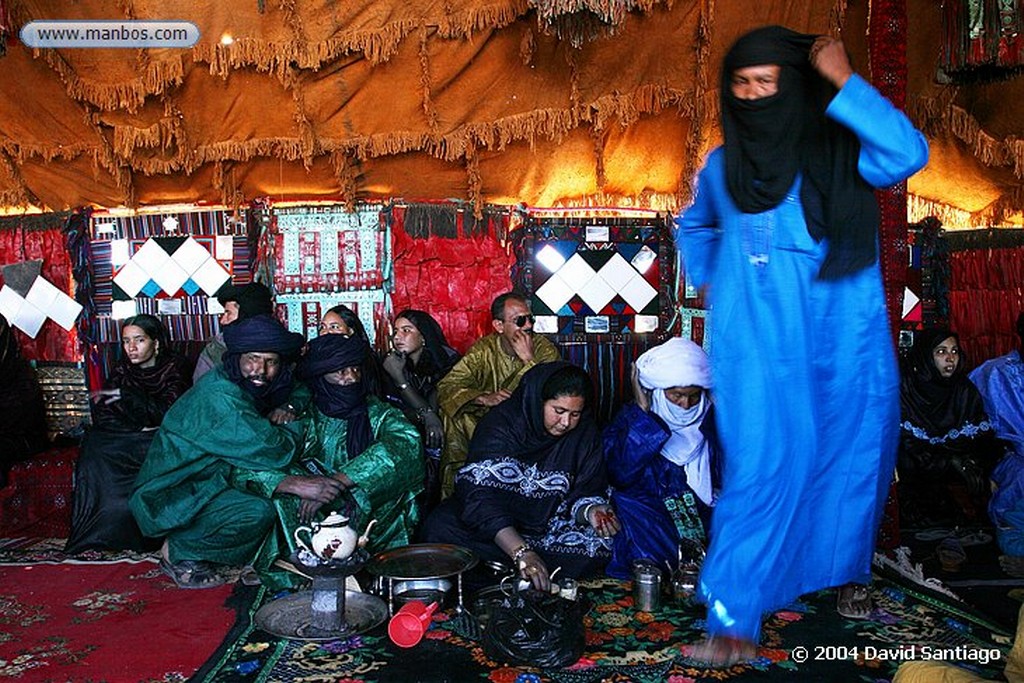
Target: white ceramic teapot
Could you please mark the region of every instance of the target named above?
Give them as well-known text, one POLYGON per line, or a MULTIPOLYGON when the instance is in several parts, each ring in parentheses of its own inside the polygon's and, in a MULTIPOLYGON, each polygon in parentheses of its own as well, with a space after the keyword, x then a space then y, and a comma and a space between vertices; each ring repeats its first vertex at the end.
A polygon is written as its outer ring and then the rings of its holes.
POLYGON ((367 543, 370 530, 377 520, 370 521, 363 535, 359 536, 355 529, 349 525, 349 518, 332 511, 322 522, 314 522, 309 526, 300 526, 293 532, 296 543, 324 561, 343 561, 353 554, 358 547, 363 547, 367 543), (309 534, 308 542, 302 538, 304 532, 309 534))

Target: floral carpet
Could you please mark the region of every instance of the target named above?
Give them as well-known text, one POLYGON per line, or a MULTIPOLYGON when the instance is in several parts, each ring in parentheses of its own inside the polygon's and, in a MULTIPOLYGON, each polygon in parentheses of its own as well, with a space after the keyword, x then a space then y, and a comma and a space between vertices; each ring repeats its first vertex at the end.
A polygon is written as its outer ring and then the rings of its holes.
MULTIPOLYGON (((480 628, 468 615, 436 614, 423 642, 403 651, 389 642, 382 627, 362 636, 327 643, 281 640, 249 625, 234 644, 228 644, 197 680, 202 683, 225 682, 351 683, 427 681, 513 683, 591 683, 650 682, 687 683, 740 680, 877 682, 890 680, 901 660, 939 657, 957 659, 987 678, 999 675, 1013 635, 944 595, 891 578, 876 577, 872 590, 876 608, 868 621, 848 621, 836 615, 834 591, 817 592, 766 618, 757 660, 720 670, 705 669, 687 657, 685 644, 697 641, 703 632, 703 608, 672 603, 651 614, 634 610, 629 584, 610 579, 584 582, 580 589, 593 606, 585 618, 587 645, 584 656, 568 669, 544 670, 510 666, 488 659, 480 645, 480 628)), ((261 590, 249 613, 274 597, 261 590)))
POLYGON ((228 585, 201 591, 186 591, 176 588, 159 570, 154 556, 128 554, 92 553, 69 561, 60 550, 63 541, 6 541, 0 541, 0 681, 80 683, 168 683, 188 680, 213 653, 235 623, 235 611, 224 606, 234 587, 228 585))

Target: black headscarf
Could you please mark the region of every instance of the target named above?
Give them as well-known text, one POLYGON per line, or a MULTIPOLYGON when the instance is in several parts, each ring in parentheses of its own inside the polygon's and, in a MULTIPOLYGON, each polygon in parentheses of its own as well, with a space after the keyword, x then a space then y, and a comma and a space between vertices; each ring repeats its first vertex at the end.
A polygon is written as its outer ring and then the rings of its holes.
MULTIPOLYGON (((415 374, 424 377, 434 378, 434 382, 449 371, 459 358, 459 354, 450 347, 438 322, 426 312, 415 309, 406 309, 396 314, 395 319, 404 318, 412 322, 422 336, 424 343, 423 352, 417 365, 411 367, 411 371, 415 374)), ((406 363, 411 366, 411 360, 406 363)))
POLYGON ((946 339, 952 337, 959 343, 959 336, 944 327, 919 332, 905 362, 901 378, 901 418, 926 431, 930 437, 943 437, 953 429, 968 423, 977 425, 985 419, 984 405, 980 394, 967 376, 966 362, 962 355, 953 376, 947 378, 942 376, 934 362, 933 350, 946 339))
POLYGON ((223 329, 227 350, 223 357, 224 369, 229 378, 252 396, 259 412, 265 415, 272 409, 286 402, 292 391, 293 377, 291 363, 304 345, 303 335, 287 331, 278 320, 270 315, 262 314, 238 320, 223 329), (239 364, 240 355, 251 352, 264 353, 277 353, 281 358, 280 370, 274 380, 260 387, 243 377, 239 364))
POLYGON ((739 208, 746 213, 760 213, 776 206, 784 199, 799 172, 802 176, 801 201, 809 233, 817 240, 828 237, 829 251, 818 275, 822 279, 838 279, 875 263, 879 212, 873 190, 857 171, 860 143, 850 130, 826 118, 824 113, 836 89, 812 69, 808 53, 817 36, 797 33, 780 26, 767 26, 747 33, 736 42, 726 56, 721 76, 721 105, 728 191, 739 208), (740 100, 731 94, 731 77, 734 69, 767 64, 781 67, 777 94, 754 100, 740 100))
POLYGON ((372 443, 372 431, 368 413, 367 390, 364 380, 345 386, 328 383, 325 374, 351 367, 363 368, 370 349, 364 340, 356 335, 349 337, 337 334, 324 334, 311 341, 299 367, 300 377, 307 381, 312 390, 315 404, 324 415, 347 421, 346 450, 350 458, 360 454, 372 443))
POLYGON ((244 285, 225 284, 217 293, 217 299, 222 306, 228 302, 234 301, 238 306, 238 320, 264 314, 273 316, 274 310, 271 292, 267 286, 258 282, 251 282, 244 285))
POLYGON ((477 455, 488 458, 514 457, 525 462, 536 462, 549 457, 557 450, 576 452, 597 437, 597 428, 593 421, 588 405, 575 428, 562 436, 554 436, 548 433, 544 426, 544 385, 557 372, 569 368, 584 372, 566 361, 556 361, 536 365, 524 374, 520 383, 510 397, 490 410, 476 428, 469 449, 471 460, 477 455))

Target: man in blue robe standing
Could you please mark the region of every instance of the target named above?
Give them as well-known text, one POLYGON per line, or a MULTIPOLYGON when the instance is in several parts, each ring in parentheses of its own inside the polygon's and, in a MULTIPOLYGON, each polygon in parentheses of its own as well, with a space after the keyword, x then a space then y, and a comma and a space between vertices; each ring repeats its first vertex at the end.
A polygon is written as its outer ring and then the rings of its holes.
POLYGON ((843 43, 825 36, 808 36, 772 25, 741 36, 726 57, 721 79, 723 146, 713 151, 699 177, 694 204, 676 219, 676 236, 688 278, 706 288, 712 306, 711 353, 718 431, 725 455, 721 494, 712 521, 711 542, 698 589, 708 608, 708 639, 695 648, 693 657, 723 667, 755 657, 762 613, 784 606, 803 593, 843 585, 841 599, 863 617, 870 608, 866 590, 875 536, 894 467, 899 425, 898 376, 877 255, 878 210, 872 189, 897 184, 927 163, 927 143, 908 119, 851 69, 843 43))

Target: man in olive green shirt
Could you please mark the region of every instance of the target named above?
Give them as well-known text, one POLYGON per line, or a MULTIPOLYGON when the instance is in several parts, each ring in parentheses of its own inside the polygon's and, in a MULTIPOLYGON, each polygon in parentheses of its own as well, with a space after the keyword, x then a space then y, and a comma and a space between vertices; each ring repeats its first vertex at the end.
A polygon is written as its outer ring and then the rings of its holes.
POLYGON ((477 341, 464 356, 438 384, 438 399, 445 432, 445 442, 441 460, 442 496, 447 498, 453 492, 455 474, 465 461, 470 440, 477 424, 490 408, 507 399, 518 385, 524 373, 535 365, 559 359, 559 352, 551 342, 533 332, 533 319, 527 299, 517 292, 507 292, 495 298, 491 306, 493 333, 477 341))

